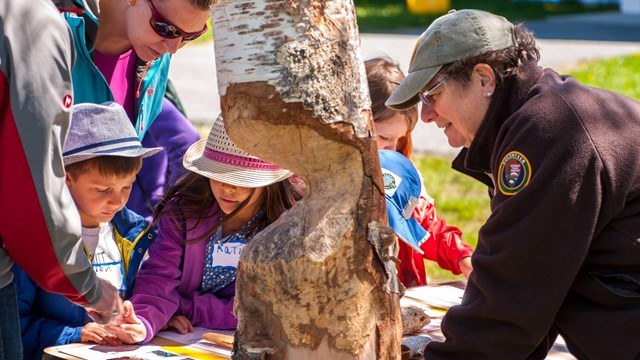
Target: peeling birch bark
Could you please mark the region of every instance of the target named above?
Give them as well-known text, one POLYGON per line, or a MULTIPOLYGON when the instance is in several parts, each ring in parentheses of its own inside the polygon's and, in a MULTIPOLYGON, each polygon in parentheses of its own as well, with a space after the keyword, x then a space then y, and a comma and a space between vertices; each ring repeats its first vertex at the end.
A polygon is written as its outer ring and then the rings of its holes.
POLYGON ((386 224, 385 199, 373 130, 365 71, 361 56, 354 7, 351 0, 284 1, 280 0, 246 1, 220 1, 211 8, 221 108, 229 136, 239 147, 268 161, 289 169, 305 179, 309 194, 296 206, 251 240, 244 249, 237 271, 235 309, 238 322, 234 346, 236 359, 399 359, 402 327, 399 300, 400 287, 395 272, 394 256, 395 237, 386 224))

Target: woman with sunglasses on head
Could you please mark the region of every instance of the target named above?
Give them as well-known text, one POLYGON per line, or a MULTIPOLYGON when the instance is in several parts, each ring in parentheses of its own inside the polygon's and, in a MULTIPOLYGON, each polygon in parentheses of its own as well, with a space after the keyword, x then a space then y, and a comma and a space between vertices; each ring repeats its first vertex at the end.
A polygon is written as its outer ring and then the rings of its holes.
POLYGON ((166 187, 172 184, 183 172, 181 164, 182 155, 191 144, 199 139, 197 131, 175 104, 166 98, 170 56, 187 43, 206 32, 210 6, 214 0, 52 0, 58 7, 73 33, 75 48, 75 63, 72 74, 75 103, 115 101, 124 107, 144 146, 166 148, 157 158, 144 162, 133 189, 127 207, 150 219, 154 207, 161 197, 166 187))
MULTIPOLYGON (((411 216, 430 234, 421 241, 420 247, 424 254, 415 251, 404 242, 400 242, 398 258, 400 262, 398 269, 398 276, 401 282, 407 287, 426 285, 427 281, 424 259, 435 261, 441 268, 449 270, 455 274, 463 274, 467 279, 472 270, 470 258, 473 249, 461 240, 462 233, 457 227, 449 225, 437 215, 434 199, 428 195, 422 181, 421 194, 411 216)), ((415 127, 418 116, 418 111, 416 106, 399 111, 387 108, 384 103, 398 86, 405 78, 404 74, 398 65, 388 58, 374 58, 365 61, 368 85, 372 102, 372 110, 376 135, 376 140, 379 150, 395 150, 410 159, 412 152, 411 132, 415 127)))

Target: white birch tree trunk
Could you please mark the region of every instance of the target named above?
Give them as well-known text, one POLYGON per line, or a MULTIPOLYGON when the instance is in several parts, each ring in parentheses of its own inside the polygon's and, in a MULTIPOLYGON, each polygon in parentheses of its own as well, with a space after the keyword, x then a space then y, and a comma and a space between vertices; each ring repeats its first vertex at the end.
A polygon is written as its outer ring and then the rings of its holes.
POLYGON ((400 358, 401 321, 397 280, 393 260, 395 238, 386 224, 385 201, 372 123, 366 77, 360 51, 353 0, 288 1, 284 0, 220 1, 212 7, 212 19, 221 108, 229 136, 239 147, 266 160, 291 170, 305 179, 309 193, 299 204, 250 241, 244 250, 237 271, 235 307, 238 323, 234 346, 236 359, 396 359, 400 358))

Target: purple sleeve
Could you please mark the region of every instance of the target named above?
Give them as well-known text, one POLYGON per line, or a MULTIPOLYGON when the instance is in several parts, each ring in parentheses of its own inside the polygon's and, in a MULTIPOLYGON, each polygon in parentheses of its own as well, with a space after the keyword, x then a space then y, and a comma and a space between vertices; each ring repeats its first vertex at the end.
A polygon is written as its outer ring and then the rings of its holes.
POLYGON ((182 272, 180 267, 184 249, 182 237, 176 225, 177 220, 161 217, 158 224, 158 236, 155 242, 149 248, 149 258, 143 263, 137 276, 132 298, 130 300, 133 304, 136 315, 144 322, 147 329, 147 339, 151 339, 168 321, 177 311, 180 300, 180 295, 178 290, 182 276, 182 272))
POLYGON ((237 321, 233 313, 233 303, 235 292, 235 281, 217 293, 218 296, 207 294, 202 294, 198 291, 194 291, 181 299, 180 312, 191 321, 194 326, 200 326, 213 329, 235 329, 237 326, 237 321))
POLYGON ((167 188, 175 183, 177 179, 186 172, 182 164, 182 157, 190 145, 201 138, 190 122, 168 99, 164 98, 161 111, 143 138, 142 143, 143 147, 163 147, 164 149, 161 153, 144 159, 142 167, 138 175, 127 205, 130 209, 151 221, 152 210, 159 201, 167 188))
MULTIPOLYGON (((206 241, 202 241, 188 246, 183 245, 183 227, 178 220, 161 216, 158 223, 158 237, 149 249, 149 259, 142 264, 131 299, 136 314, 145 325, 147 332, 146 343, 170 320, 173 315, 182 315, 189 319, 193 325, 221 329, 234 329, 237 323, 233 313, 233 298, 235 294, 235 282, 215 294, 201 294, 199 290, 202 279, 206 241)), ((194 229, 189 235, 196 237, 211 227, 205 223, 194 229)))

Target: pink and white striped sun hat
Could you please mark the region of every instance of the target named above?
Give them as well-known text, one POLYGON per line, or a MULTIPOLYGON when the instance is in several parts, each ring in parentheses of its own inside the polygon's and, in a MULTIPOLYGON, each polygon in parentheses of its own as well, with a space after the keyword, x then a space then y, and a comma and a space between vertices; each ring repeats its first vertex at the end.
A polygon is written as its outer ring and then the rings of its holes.
POLYGON ((229 139, 224 126, 222 116, 218 116, 213 125, 207 139, 200 140, 189 147, 183 158, 183 164, 186 169, 211 179, 236 186, 253 188, 266 186, 288 178, 294 174, 278 166, 264 161, 240 149, 229 139))

